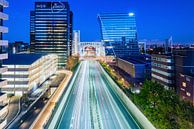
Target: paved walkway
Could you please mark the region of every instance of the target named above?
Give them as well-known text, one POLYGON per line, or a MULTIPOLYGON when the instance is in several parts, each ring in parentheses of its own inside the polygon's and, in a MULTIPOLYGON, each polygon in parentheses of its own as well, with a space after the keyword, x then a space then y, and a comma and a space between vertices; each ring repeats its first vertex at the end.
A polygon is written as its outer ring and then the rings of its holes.
POLYGON ((32 123, 31 129, 43 129, 43 127, 49 119, 55 106, 56 102, 58 102, 58 101, 62 95, 71 78, 72 76, 72 72, 64 70, 59 71, 66 74, 66 75, 64 79, 61 84, 60 84, 58 88, 54 94, 48 102, 47 104, 41 112, 33 124, 32 123))

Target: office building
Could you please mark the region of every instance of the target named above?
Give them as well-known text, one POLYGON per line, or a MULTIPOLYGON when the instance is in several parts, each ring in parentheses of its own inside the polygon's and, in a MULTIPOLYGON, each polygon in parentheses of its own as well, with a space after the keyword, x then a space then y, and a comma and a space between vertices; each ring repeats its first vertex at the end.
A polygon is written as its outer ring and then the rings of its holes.
POLYGON ((139 85, 139 84, 144 82, 147 78, 149 80, 151 77, 151 57, 147 55, 140 55, 142 56, 131 57, 120 58, 116 58, 116 66, 121 69, 129 75, 128 79, 129 78, 130 78, 130 82, 133 82, 135 84, 139 85))
POLYGON ((79 50, 80 36, 80 30, 74 30, 73 33, 73 42, 72 47, 73 45, 72 50, 72 54, 74 55, 78 55, 79 54, 79 50))
POLYGON ((177 90, 178 94, 180 91, 178 90, 181 90, 177 87, 179 87, 181 82, 180 81, 178 78, 180 78, 181 75, 193 75, 194 69, 194 59, 193 61, 194 53, 194 49, 184 49, 180 50, 177 50, 173 51, 174 56, 175 60, 176 77, 177 78, 176 83, 176 87, 178 88, 177 90))
POLYGON ((167 89, 173 89, 177 88, 175 86, 175 75, 174 60, 174 56, 173 58, 172 54, 155 54, 153 55, 152 56, 152 80, 157 82, 164 86, 166 90, 167 89))
POLYGON ((103 41, 106 48, 106 55, 110 55, 119 57, 123 57, 128 56, 140 54, 139 53, 137 38, 137 30, 136 25, 135 14, 133 13, 102 13, 98 15, 98 19, 100 24, 101 34, 102 41, 103 41))
POLYGON ((10 56, 9 54, 9 59, 5 60, 3 66, 8 68, 8 71, 2 74, 2 78, 7 80, 8 82, 7 86, 3 86, 2 89, 2 91, 7 93, 8 94, 13 94, 17 95, 30 94, 34 91, 45 81, 51 76, 56 73, 58 65, 58 56, 55 54, 47 54, 49 55, 41 54, 11 54, 10 56))
MULTIPOLYGON (((8 33, 8 28, 3 26, 3 24, 4 20, 8 20, 8 15, 4 13, 3 12, 4 8, 8 7, 9 5, 9 3, 5 0, 0 0, 0 22, 1 20, 0 25, 0 49, 1 47, 0 52, 0 77, 1 77, 3 73, 7 71, 7 67, 2 66, 2 64, 3 60, 8 58, 7 50, 8 46, 8 42, 7 40, 3 40, 3 33, 8 33)), ((7 85, 7 81, 1 78, 0 81, 0 128, 4 128, 7 123, 6 115, 8 112, 8 102, 7 95, 4 93, 3 93, 1 88, 6 86, 7 85)))
POLYGON ((180 95, 182 99, 190 102, 194 104, 194 75, 193 73, 189 75, 184 74, 180 74, 179 79, 178 77, 179 83, 179 88, 178 86, 179 91, 179 95, 180 95))
POLYGON ((31 12, 31 26, 30 24, 31 32, 31 51, 37 53, 47 53, 56 54, 60 57, 59 58, 58 62, 59 68, 64 68, 66 64, 68 57, 71 56, 72 46, 72 30, 73 22, 72 24, 73 18, 73 14, 70 9, 68 2, 35 2, 35 10, 31 12))
POLYGON ((143 78, 145 74, 144 71, 145 73, 145 65, 141 62, 136 61, 131 59, 125 59, 117 58, 117 63, 118 67, 125 71, 133 78, 143 78))
POLYGON ((16 41, 12 43, 9 43, 9 46, 8 51, 10 54, 14 54, 24 52, 22 53, 27 52, 29 52, 30 47, 29 44, 22 41, 16 41))

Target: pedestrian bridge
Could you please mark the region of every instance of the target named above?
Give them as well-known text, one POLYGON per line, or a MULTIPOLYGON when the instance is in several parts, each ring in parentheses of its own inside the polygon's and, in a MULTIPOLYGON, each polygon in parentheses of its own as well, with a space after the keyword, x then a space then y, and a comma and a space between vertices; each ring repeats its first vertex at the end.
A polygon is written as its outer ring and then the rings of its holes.
POLYGON ((80 42, 79 48, 80 46, 79 53, 80 57, 83 58, 88 58, 92 57, 92 58, 105 56, 105 49, 102 42, 80 42))

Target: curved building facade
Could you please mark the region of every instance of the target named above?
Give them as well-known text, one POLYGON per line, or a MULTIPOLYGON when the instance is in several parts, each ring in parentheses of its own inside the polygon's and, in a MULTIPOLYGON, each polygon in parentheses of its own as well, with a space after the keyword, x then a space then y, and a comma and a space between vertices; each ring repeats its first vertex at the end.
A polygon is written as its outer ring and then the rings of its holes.
POLYGON ((135 14, 133 13, 102 13, 98 15, 98 19, 100 24, 101 34, 102 42, 103 40, 105 47, 106 45, 106 54, 109 55, 113 55, 119 57, 123 57, 133 55, 137 55, 139 52, 137 38, 137 30, 136 25, 135 14))

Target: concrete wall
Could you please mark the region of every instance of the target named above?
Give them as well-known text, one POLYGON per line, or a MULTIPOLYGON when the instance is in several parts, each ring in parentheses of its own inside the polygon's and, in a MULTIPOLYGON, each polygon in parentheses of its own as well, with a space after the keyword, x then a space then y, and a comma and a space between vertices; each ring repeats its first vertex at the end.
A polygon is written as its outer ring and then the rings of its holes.
POLYGON ((121 69, 128 73, 131 77, 136 78, 144 78, 145 74, 145 65, 143 64, 137 64, 126 61, 119 58, 117 58, 117 66, 121 69))

